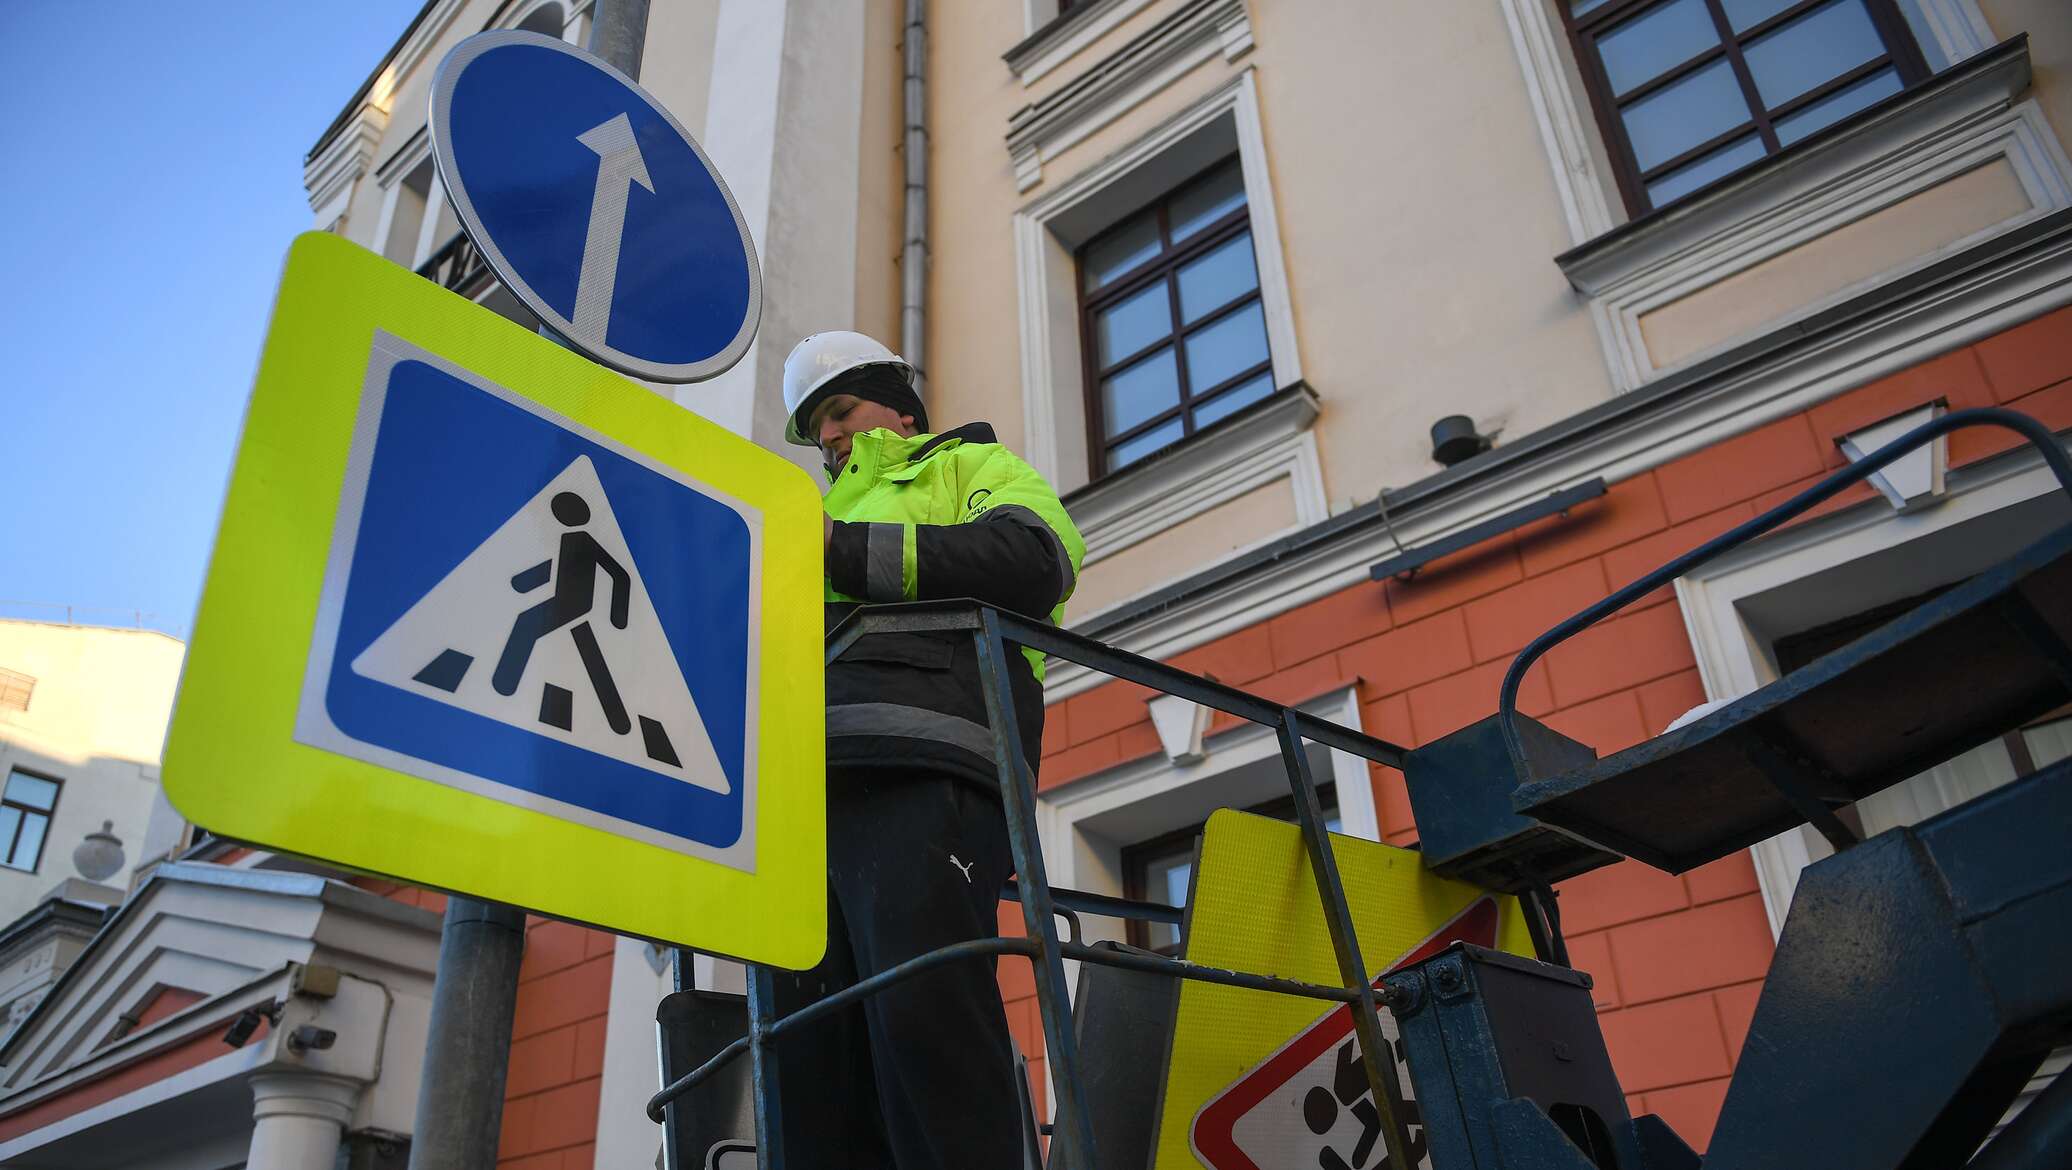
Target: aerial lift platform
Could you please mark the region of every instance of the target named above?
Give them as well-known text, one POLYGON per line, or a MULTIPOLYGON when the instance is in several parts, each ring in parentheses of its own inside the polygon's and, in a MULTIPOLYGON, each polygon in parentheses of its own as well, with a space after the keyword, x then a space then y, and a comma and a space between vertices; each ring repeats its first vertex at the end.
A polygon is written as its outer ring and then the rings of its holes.
POLYGON ((1349 1005, 1388 1167, 1406 1167, 1414 1144, 1434 1170, 1764 1170, 1768 1168, 2044 1170, 2072 1167, 2072 1079, 2059 1078, 1996 1136, 1994 1126, 2050 1051, 2072 1040, 2072 760, 2061 762, 1919 823, 1861 840, 1838 811, 2072 700, 2072 522, 1852 642, 1680 728, 1604 759, 1515 710, 1524 673, 1552 647, 1724 551, 1789 522, 1912 450, 1964 426, 2010 428, 2036 448, 2072 500, 2072 462, 2047 428, 2021 413, 1986 408, 1945 414, 1564 621, 1524 649, 1505 675, 1496 716, 1412 751, 1216 682, 970 601, 862 609, 829 637, 828 661, 875 633, 926 631, 974 638, 988 685, 988 708, 1027 937, 978 940, 926 954, 782 1019, 771 1013, 766 977, 751 969, 746 1000, 687 989, 688 962, 658 1012, 664 1084, 647 1109, 664 1127, 667 1163, 685 1170, 793 1170, 778 1143, 783 1077, 772 1041, 921 970, 976 956, 1020 956, 1031 962, 1056 1102, 1054 1126, 1027 1125, 1027 1170, 1142 1170, 1176 980, 1199 980, 1349 1005), (1078 914, 1181 923, 1180 909, 1050 887, 1036 838, 1033 780, 1021 758, 1005 672, 1012 646, 1026 646, 1274 729, 1342 982, 1331 987, 1082 941, 1078 914), (1700 1158, 1656 1117, 1631 1117, 1596 1022, 1587 976, 1569 968, 1553 884, 1628 857, 1677 874, 1804 824, 1817 829, 1837 851, 1803 872, 1707 1154, 1700 1158), (1535 959, 1461 942, 1376 979, 1359 946, 1304 745, 1312 742, 1405 771, 1428 870, 1519 898, 1532 934, 1535 959), (1412 1083, 1403 1085, 1382 1041, 1381 1011, 1392 1014, 1412 1083), (1066 997, 1064 960, 1080 963, 1080 995, 1066 997))

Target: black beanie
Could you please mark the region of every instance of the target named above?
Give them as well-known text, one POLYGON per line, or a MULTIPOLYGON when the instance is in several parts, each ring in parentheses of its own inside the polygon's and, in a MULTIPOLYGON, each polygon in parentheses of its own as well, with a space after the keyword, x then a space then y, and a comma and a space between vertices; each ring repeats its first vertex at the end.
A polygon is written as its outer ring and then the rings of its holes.
POLYGON ((844 372, 819 389, 803 405, 796 422, 800 433, 805 434, 812 410, 829 395, 846 394, 883 405, 902 415, 914 417, 918 433, 931 433, 924 406, 905 376, 893 365, 876 363, 844 372))

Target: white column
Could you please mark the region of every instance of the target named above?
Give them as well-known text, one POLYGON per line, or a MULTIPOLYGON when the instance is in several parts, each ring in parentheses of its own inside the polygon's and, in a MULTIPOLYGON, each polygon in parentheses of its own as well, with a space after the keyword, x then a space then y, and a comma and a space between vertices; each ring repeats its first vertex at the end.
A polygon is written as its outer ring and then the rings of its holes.
POLYGON ((332 1170, 346 1126, 350 1123, 362 1088, 358 1081, 303 1071, 259 1072, 249 1080, 254 1096, 254 1130, 245 1170, 332 1170))

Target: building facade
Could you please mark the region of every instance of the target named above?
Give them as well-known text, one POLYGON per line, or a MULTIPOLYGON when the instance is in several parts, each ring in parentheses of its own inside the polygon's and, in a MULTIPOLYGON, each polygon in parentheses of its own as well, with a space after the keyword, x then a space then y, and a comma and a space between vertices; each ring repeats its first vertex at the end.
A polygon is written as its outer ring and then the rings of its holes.
MULTIPOLYGON (((681 0, 651 6, 640 77, 704 145, 737 196, 763 260, 765 309, 759 341, 728 375, 659 392, 782 453, 781 360, 800 335, 853 327, 907 349, 938 424, 984 419, 1058 487, 1087 539, 1088 559, 1067 618, 1076 630, 1415 747, 1491 714, 1510 658, 1552 624, 1939 411, 2001 404, 2072 431, 2072 23, 2055 0, 1501 0, 1417 6, 1282 0, 988 0, 978 3, 681 0), (1526 524, 1492 523, 1564 491, 1577 502, 1526 524), (1457 447, 1435 452, 1432 426, 1456 415, 1457 447), (1404 572, 1392 568, 1445 541, 1461 547, 1404 572)), ((1681 578, 1557 650, 1525 677, 1519 708, 1605 755, 1658 734, 1690 708, 1748 692, 2072 518, 2033 451, 1976 428, 1681 578)), ((1800 870, 1828 846, 1796 831, 1678 877, 1627 862, 1563 884, 1560 901, 1574 963, 1595 977, 1600 1020, 1633 1110, 1661 1115, 1696 1149, 1707 1144, 1800 870)), ((1163 739, 1142 690, 1060 663, 1050 672, 1039 815, 1051 880, 1097 893, 1184 897, 1191 836, 1211 807, 1266 807, 1281 790, 1264 733, 1211 719, 1199 745, 1163 739)), ((530 928, 504 1122, 504 1165, 619 1168, 655 1162, 653 1005, 671 984, 665 956, 647 944, 537 921, 530 928)), ((472 256, 431 167, 423 126, 432 69, 459 38, 494 26, 587 40, 588 6, 547 0, 432 0, 305 160, 315 222, 514 317, 523 314, 472 256)), ((2064 712, 1983 745, 1852 810, 1866 831, 1913 821, 2072 752, 2064 712)), ((1400 775, 1320 751, 1342 831, 1399 845, 1417 840, 1400 775)), ((1018 1041, 1039 1071, 1043 1050, 1025 966, 1007 962, 1000 979, 1018 1041)), ((360 888, 425 911, 439 898, 359 878, 360 888)), ((739 973, 699 959, 700 984, 725 988, 739 973)))

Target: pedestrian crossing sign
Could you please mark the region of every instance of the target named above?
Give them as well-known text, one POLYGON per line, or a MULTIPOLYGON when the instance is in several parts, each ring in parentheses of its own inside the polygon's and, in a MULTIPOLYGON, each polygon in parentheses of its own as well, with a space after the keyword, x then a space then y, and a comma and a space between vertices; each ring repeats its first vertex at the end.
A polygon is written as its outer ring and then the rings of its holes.
POLYGON ((162 768, 169 797, 194 822, 227 837, 626 933, 786 967, 810 967, 824 948, 824 767, 818 490, 800 468, 495 314, 334 236, 311 233, 293 246, 248 415, 162 768))

